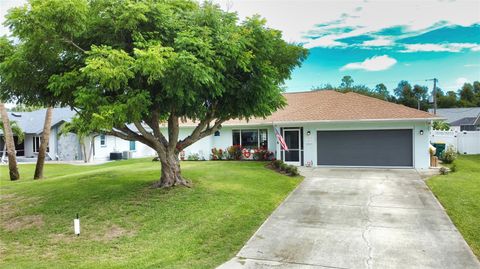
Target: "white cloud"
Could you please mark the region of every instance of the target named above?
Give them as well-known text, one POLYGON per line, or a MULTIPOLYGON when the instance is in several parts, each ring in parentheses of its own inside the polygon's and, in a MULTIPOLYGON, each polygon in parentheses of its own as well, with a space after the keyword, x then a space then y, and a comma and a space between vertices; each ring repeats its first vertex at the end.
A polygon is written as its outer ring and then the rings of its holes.
MULTIPOLYGON (((402 36, 416 35, 446 25, 455 25, 468 26, 480 22, 479 14, 471 10, 480 10, 480 1, 438 1, 434 0, 412 1, 320 1, 303 0, 299 1, 276 0, 213 0, 224 8, 237 12, 241 18, 258 14, 267 19, 268 26, 282 30, 285 40, 305 43, 311 41, 309 47, 313 47, 316 43, 305 36, 312 32, 318 36, 327 36, 329 41, 366 34, 374 33, 383 29, 402 25, 407 34, 402 36), (339 33, 338 29, 350 29, 345 33, 339 33)), ((343 46, 343 43, 330 43, 334 45, 343 46)))
POLYGON ((426 43, 424 44, 409 44, 405 45, 406 50, 400 51, 403 52, 407 52, 405 53, 414 52, 460 52, 464 50, 469 49, 473 51, 479 51, 480 49, 480 45, 475 43, 450 43, 438 44, 426 43))
POLYGON ((343 47, 347 46, 347 44, 342 42, 337 41, 333 39, 329 36, 324 36, 326 37, 321 37, 313 40, 309 42, 304 45, 305 48, 322 47, 326 48, 337 47, 343 47))
POLYGON ((377 39, 365 41, 362 44, 362 46, 369 47, 374 47, 389 46, 393 45, 393 41, 389 39, 381 38, 379 38, 377 39))
POLYGON ((390 57, 386 55, 381 55, 383 56, 376 56, 369 58, 366 59, 362 62, 355 62, 347 64, 340 69, 341 71, 348 70, 355 70, 357 69, 369 71, 380 71, 388 69, 397 63, 396 59, 390 57))
POLYGON ((469 83, 471 81, 466 78, 462 77, 459 78, 457 78, 455 82, 456 83, 455 87, 457 88, 461 88, 465 83, 469 83))

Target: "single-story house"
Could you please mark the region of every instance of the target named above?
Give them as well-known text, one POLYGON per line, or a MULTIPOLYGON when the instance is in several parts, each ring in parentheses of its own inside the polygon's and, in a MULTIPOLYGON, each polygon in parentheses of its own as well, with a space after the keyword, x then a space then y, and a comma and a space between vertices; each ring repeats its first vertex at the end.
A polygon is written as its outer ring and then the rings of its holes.
MULTIPOLYGON (((284 94, 288 105, 274 113, 266 119, 252 119, 248 121, 231 120, 223 124, 222 129, 214 135, 203 139, 186 149, 186 155, 194 153, 202 153, 204 158, 208 159, 212 147, 224 149, 232 145, 239 144, 246 148, 265 146, 274 153, 277 158, 294 165, 325 166, 380 167, 410 167, 420 169, 429 168, 429 137, 431 121, 437 118, 426 112, 355 93, 342 93, 334 91, 308 91, 310 92, 288 93, 284 94), (275 135, 275 129, 282 135, 288 147, 288 151, 283 150, 275 135)), ((181 135, 185 136, 194 129, 194 125, 183 124, 181 135)))
MULTIPOLYGON (((46 109, 41 109, 30 112, 8 112, 9 120, 14 121, 18 124, 24 133, 24 141, 18 145, 18 137, 14 136, 14 140, 16 143, 16 154, 20 160, 37 158, 41 136, 43 130, 46 113, 46 109)), ((75 160, 80 158, 80 148, 79 143, 75 135, 71 134, 60 137, 58 135, 60 127, 64 122, 69 122, 75 114, 75 112, 67 108, 54 108, 52 114, 51 130, 49 144, 47 151, 47 158, 50 159, 75 160)), ((3 154, 4 145, 4 141, 3 137, 0 141, 0 155, 3 154)), ((0 131, 0 136, 3 136, 3 132, 0 131)))
MULTIPOLYGON (((445 122, 449 123, 452 131, 480 131, 480 107, 471 107, 469 108, 449 108, 437 109, 436 114, 441 117, 446 119, 445 122)), ((429 113, 433 113, 433 109, 429 109, 429 113)))
MULTIPOLYGON (((195 154, 205 159, 210 159, 211 148, 225 149, 233 145, 240 145, 244 148, 251 149, 264 146, 274 153, 276 158, 295 165, 316 166, 388 167, 400 167, 422 169, 429 168, 429 140, 431 123, 436 117, 426 112, 355 93, 343 93, 332 91, 308 91, 310 92, 284 93, 288 105, 266 118, 255 118, 248 121, 232 120, 225 122, 221 130, 210 136, 202 139, 185 149, 185 156, 195 154), (283 150, 276 136, 276 131, 282 135, 289 150, 283 150)), ((111 152, 131 151, 134 157, 154 156, 156 152, 141 143, 133 141, 127 141, 108 135, 95 136, 93 153, 95 161, 108 159, 111 152)), ((181 123, 180 138, 187 137, 195 127, 192 122, 181 123)))

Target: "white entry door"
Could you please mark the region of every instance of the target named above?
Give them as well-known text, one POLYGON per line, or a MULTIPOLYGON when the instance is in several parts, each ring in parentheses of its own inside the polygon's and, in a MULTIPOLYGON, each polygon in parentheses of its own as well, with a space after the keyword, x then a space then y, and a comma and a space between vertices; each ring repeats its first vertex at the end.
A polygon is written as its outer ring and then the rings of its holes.
POLYGON ((283 157, 284 163, 300 166, 301 164, 301 133, 300 129, 283 129, 283 136, 286 144, 288 148, 288 151, 282 150, 283 157))

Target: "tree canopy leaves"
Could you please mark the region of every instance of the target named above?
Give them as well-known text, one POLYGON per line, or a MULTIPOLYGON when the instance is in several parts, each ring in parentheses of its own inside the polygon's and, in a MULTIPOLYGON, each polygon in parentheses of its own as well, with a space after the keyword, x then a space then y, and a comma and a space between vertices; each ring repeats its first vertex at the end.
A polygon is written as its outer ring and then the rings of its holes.
POLYGON ((207 2, 200 4, 194 1, 178 0, 153 1, 113 0, 31 0, 26 6, 14 8, 8 12, 6 23, 19 43, 10 55, 1 60, 0 69, 3 98, 31 105, 35 104, 70 106, 80 109, 81 114, 103 119, 102 129, 150 118, 153 111, 162 119, 166 120, 170 114, 195 120, 264 117, 285 104, 281 94, 283 81, 289 77, 292 69, 306 57, 307 51, 300 46, 287 43, 281 39, 281 32, 265 27, 265 19, 255 16, 240 22, 235 13, 225 12, 215 5, 207 2))
MULTIPOLYGON (((433 90, 429 90, 427 86, 416 84, 412 86, 408 81, 402 80, 398 83, 397 87, 393 89, 393 95, 383 83, 378 84, 372 89, 364 85, 354 85, 354 79, 350 76, 344 76, 341 81, 340 85, 336 87, 327 84, 327 85, 319 87, 313 87, 312 90, 335 90, 341 92, 348 92, 350 91, 366 95, 380 99, 405 105, 414 108, 420 108, 422 111, 434 107, 429 97, 433 95, 433 90)), ((473 107, 480 106, 480 82, 476 80, 473 84, 465 83, 457 92, 453 91, 444 92, 443 90, 437 87, 437 104, 438 108, 473 107)))

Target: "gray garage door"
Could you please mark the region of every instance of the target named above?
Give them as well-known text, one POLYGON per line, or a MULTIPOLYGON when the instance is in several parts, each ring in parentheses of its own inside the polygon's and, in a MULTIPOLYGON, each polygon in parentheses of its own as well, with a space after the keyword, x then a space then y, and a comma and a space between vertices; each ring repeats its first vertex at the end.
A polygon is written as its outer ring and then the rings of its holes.
POLYGON ((346 166, 395 166, 412 167, 413 163, 412 130, 408 129, 403 130, 371 130, 337 131, 317 131, 317 165, 346 166))

